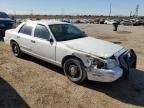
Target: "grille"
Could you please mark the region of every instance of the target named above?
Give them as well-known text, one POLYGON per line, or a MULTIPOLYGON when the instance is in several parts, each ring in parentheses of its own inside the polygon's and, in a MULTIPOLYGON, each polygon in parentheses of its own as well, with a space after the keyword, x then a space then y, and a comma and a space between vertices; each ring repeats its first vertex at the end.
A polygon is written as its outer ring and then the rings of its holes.
POLYGON ((128 51, 122 54, 119 58, 120 63, 123 69, 127 70, 127 71, 131 68, 136 68, 136 64, 137 58, 135 52, 133 50, 129 50, 131 51, 128 51))
POLYGON ((124 53, 119 57, 119 61, 121 66, 122 69, 123 67, 124 72, 122 77, 125 79, 128 79, 129 73, 130 72, 130 68, 136 68, 137 57, 134 51, 133 50, 129 50, 131 51, 128 51, 124 53))
POLYGON ((120 63, 123 69, 124 69, 128 70, 129 68, 127 61, 127 52, 126 52, 122 54, 119 58, 120 63))

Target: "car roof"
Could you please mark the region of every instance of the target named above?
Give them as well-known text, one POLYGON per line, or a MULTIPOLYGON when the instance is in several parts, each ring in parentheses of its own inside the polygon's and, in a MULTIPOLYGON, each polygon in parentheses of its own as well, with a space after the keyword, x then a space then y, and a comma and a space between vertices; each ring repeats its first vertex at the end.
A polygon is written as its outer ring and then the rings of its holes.
POLYGON ((6 13, 1 11, 0 11, 0 13, 6 13))
POLYGON ((56 24, 70 24, 68 23, 54 20, 41 20, 35 21, 29 20, 26 22, 30 23, 41 24, 51 25, 56 24))

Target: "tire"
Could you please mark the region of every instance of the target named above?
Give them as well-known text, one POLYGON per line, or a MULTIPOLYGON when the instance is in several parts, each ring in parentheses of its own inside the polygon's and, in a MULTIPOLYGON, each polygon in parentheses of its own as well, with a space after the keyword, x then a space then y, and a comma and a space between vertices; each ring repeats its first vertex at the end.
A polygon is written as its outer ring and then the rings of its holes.
POLYGON ((22 53, 18 44, 16 43, 18 42, 12 41, 11 43, 11 47, 12 51, 15 56, 20 58, 21 56, 22 58, 22 53))
POLYGON ((75 58, 71 58, 71 59, 66 60, 64 64, 63 69, 65 74, 69 80, 75 83, 79 83, 84 81, 85 80, 87 76, 83 63, 79 60, 75 58))

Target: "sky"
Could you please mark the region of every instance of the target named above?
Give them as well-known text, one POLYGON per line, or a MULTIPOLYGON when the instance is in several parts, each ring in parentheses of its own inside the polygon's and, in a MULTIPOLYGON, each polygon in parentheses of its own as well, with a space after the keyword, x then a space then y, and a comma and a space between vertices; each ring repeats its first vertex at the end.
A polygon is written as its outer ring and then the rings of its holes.
POLYGON ((144 0, 0 0, 0 11, 4 11, 10 14, 43 14, 47 15, 51 14, 53 15, 57 14, 64 15, 68 15, 66 14, 73 15, 109 15, 110 5, 111 2, 112 4, 112 10, 111 14, 114 15, 130 15, 131 10, 134 15, 135 9, 137 4, 139 4, 139 15, 144 16, 144 0))

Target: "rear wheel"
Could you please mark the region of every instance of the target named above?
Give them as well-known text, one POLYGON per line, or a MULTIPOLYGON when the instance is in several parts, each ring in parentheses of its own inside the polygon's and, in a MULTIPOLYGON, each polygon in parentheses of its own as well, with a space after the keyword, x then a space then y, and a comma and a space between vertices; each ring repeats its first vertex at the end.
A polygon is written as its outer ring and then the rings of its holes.
POLYGON ((75 58, 71 58, 71 59, 66 60, 63 67, 65 75, 69 78, 68 79, 72 81, 72 82, 79 83, 85 80, 87 75, 86 74, 86 73, 83 63, 79 60, 75 58))
POLYGON ((15 56, 17 57, 21 57, 22 55, 22 53, 18 44, 14 41, 12 41, 11 44, 12 51, 15 56))

